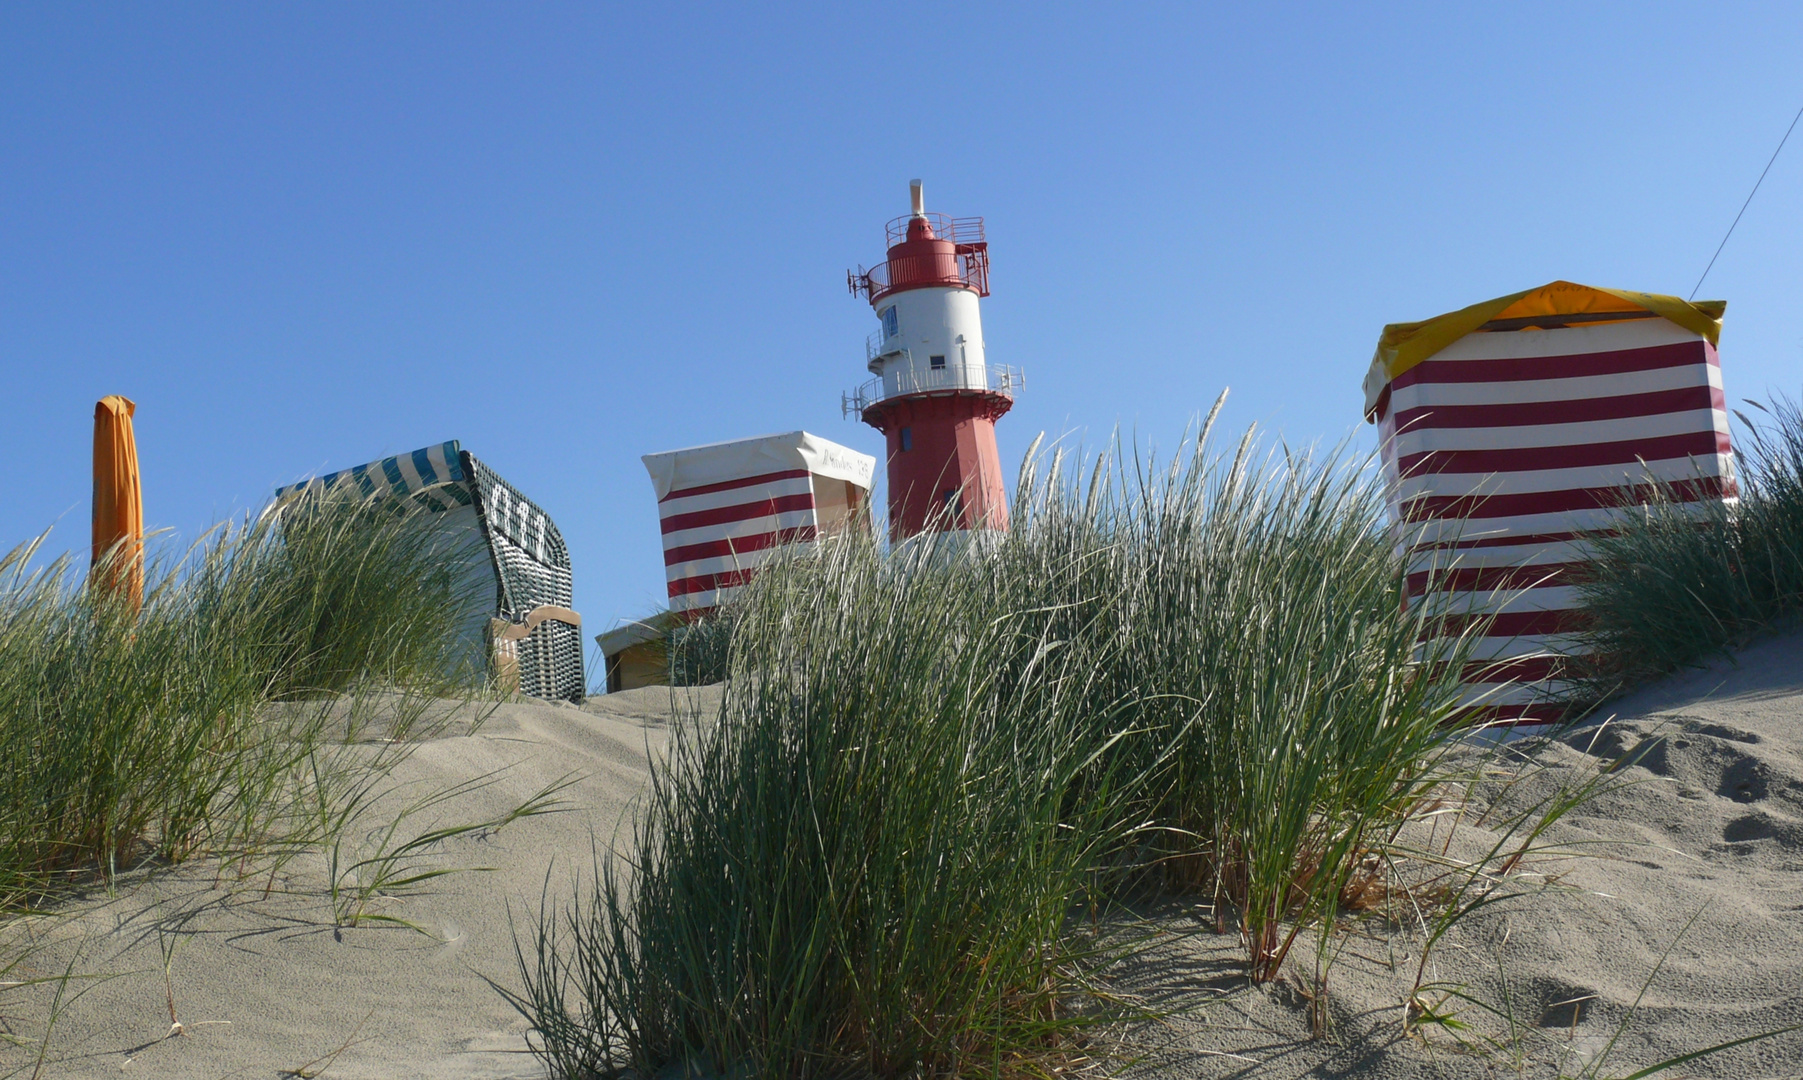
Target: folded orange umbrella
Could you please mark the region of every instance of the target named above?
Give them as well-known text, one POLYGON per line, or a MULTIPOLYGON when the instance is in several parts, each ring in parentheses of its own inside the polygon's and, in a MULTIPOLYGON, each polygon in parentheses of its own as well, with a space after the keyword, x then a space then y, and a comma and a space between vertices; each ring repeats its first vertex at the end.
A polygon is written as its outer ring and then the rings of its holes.
POLYGON ((100 400, 95 407, 93 462, 92 536, 92 564, 97 567, 113 553, 100 586, 121 595, 135 614, 142 604, 144 568, 143 527, 140 474, 132 420, 136 404, 123 396, 111 395, 100 400))

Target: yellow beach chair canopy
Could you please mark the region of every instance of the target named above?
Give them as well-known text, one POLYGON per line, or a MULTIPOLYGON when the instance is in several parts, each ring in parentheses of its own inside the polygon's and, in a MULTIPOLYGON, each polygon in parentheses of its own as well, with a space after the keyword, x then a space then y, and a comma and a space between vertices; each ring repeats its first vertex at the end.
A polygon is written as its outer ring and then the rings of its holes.
POLYGON ((1392 380, 1473 332, 1541 329, 1593 322, 1612 321, 1639 313, 1664 318, 1717 344, 1726 301, 1688 301, 1672 296, 1587 286, 1561 280, 1473 305, 1422 322, 1386 324, 1364 382, 1365 419, 1376 423, 1383 392, 1392 380))

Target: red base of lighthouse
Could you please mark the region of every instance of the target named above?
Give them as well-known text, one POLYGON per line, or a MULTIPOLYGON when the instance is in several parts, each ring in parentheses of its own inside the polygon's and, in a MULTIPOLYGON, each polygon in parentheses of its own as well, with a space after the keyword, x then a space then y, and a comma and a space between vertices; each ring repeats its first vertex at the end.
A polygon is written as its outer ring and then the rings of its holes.
POLYGON ((862 419, 885 434, 887 445, 888 508, 891 540, 900 541, 929 529, 1007 529, 1008 511, 993 423, 1013 406, 1010 396, 986 391, 964 390, 947 393, 914 395, 883 400, 864 410, 862 419))

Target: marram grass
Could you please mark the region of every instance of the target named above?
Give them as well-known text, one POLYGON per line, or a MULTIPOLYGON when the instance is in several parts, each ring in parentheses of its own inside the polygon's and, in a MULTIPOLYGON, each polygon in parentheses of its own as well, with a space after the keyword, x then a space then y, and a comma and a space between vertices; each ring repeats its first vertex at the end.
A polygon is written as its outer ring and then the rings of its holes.
POLYGON ((1696 663, 1740 645, 1767 628, 1803 614, 1803 411, 1796 402, 1780 398, 1770 407, 1749 402, 1764 416, 1761 423, 1743 413, 1737 458, 1740 499, 1735 503, 1683 503, 1666 491, 1656 493, 1613 534, 1598 538, 1590 573, 1580 586, 1592 623, 1589 633, 1596 650, 1592 676, 1598 695, 1696 663))
POLYGON ((1378 875, 1375 856, 1443 783, 1466 639, 1447 635, 1422 604, 1406 611, 1371 468, 1336 453, 1260 453, 1250 435, 1229 455, 1213 451, 1204 437, 1172 462, 1141 462, 1116 452, 1072 470, 1062 456, 1030 456, 1017 489, 1012 533, 907 545, 885 556, 870 539, 845 537, 765 571, 712 632, 730 632, 727 690, 719 716, 674 735, 620 869, 598 855, 592 881, 567 902, 547 901, 520 945, 524 990, 513 1001, 536 1026, 539 1051, 558 1077, 653 1075, 669 1068, 743 1077, 1049 1075, 1079 1067, 1100 1054, 1097 1032, 1127 1008, 1108 994, 1105 970, 1121 949, 1104 931, 1108 904, 1131 889, 1175 888, 1213 905, 1219 924, 1240 934, 1253 979, 1274 979, 1303 935, 1311 935, 1316 983, 1325 978, 1334 923, 1378 875))
POLYGON ((151 561, 142 611, 135 614, 105 589, 92 589, 68 556, 34 568, 35 542, 0 557, 0 907, 26 902, 70 876, 114 871, 148 856, 175 861, 198 854, 240 854, 283 842, 300 821, 307 774, 358 766, 331 748, 357 736, 325 709, 270 708, 271 703, 342 693, 374 684, 436 687, 468 678, 450 644, 467 599, 444 567, 448 538, 416 514, 374 513, 369 506, 318 506, 313 512, 219 528, 180 558, 151 561))

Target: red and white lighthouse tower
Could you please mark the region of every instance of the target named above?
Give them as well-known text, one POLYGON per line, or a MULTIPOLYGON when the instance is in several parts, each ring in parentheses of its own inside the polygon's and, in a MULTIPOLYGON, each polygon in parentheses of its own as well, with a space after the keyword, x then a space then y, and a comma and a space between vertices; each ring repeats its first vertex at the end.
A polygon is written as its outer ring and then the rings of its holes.
POLYGON ((1007 529, 1009 516, 993 424, 1012 407, 1014 392, 1023 384, 1019 370, 986 363, 978 299, 988 295, 988 256, 982 218, 953 218, 925 212, 921 181, 911 182, 912 213, 887 223, 887 260, 879 266, 847 273, 851 291, 868 299, 882 325, 867 341, 868 370, 876 377, 845 396, 844 409, 886 434, 888 502, 891 539, 901 541, 928 529, 1007 529))

